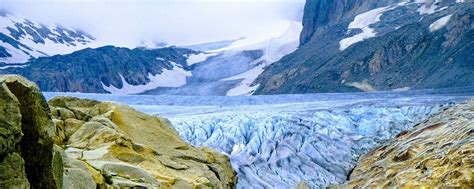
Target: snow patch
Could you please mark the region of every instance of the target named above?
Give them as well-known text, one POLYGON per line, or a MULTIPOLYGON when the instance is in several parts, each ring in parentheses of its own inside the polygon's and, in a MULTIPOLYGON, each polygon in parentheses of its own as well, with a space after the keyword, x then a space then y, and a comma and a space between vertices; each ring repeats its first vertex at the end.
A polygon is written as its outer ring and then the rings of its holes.
POLYGON ((226 81, 237 80, 242 79, 241 83, 236 86, 236 87, 231 89, 227 92, 226 96, 245 96, 252 95, 259 86, 260 85, 251 86, 253 82, 257 79, 260 74, 264 72, 265 68, 265 64, 261 64, 248 71, 238 75, 223 79, 221 80, 226 81))
POLYGON ((188 57, 187 62, 189 66, 194 65, 192 64, 200 63, 205 61, 209 58, 218 54, 219 53, 201 53, 197 54, 193 54, 188 57))
POLYGON ((416 0, 415 3, 423 4, 422 6, 418 8, 417 13, 418 11, 421 15, 426 14, 432 14, 438 11, 438 3, 442 0, 434 0, 436 1, 430 0, 416 0))
POLYGON ((442 28, 448 23, 452 16, 452 14, 445 16, 439 19, 432 23, 429 27, 429 31, 432 32, 433 32, 442 28))
POLYGON ((8 43, 6 43, 2 41, 0 41, 0 46, 4 47, 7 52, 12 56, 10 57, 4 57, 0 58, 0 62, 9 64, 16 63, 24 63, 28 61, 31 57, 31 56, 27 54, 22 50, 16 48, 8 43))
POLYGON ((169 87, 174 88, 182 86, 186 84, 186 78, 192 76, 192 73, 183 69, 182 66, 174 62, 170 62, 173 66, 172 70, 163 69, 161 74, 153 75, 149 73, 148 78, 150 82, 144 85, 132 85, 127 82, 121 74, 118 74, 121 78, 123 86, 122 88, 117 88, 113 85, 107 86, 100 82, 105 90, 113 94, 138 94, 143 92, 161 87, 169 87))
POLYGON ((387 11, 392 10, 397 7, 386 6, 388 7, 383 7, 374 9, 364 13, 357 15, 354 19, 349 25, 348 30, 355 29, 360 29, 363 31, 362 32, 358 34, 351 37, 342 39, 340 42, 340 50, 342 51, 349 47, 350 46, 356 43, 376 36, 376 31, 375 33, 374 29, 370 28, 370 24, 371 25, 381 21, 380 20, 381 16, 387 11))
POLYGON ((29 65, 24 64, 26 65, 12 65, 4 66, 0 66, 0 70, 2 70, 12 68, 24 68, 28 66, 29 65))

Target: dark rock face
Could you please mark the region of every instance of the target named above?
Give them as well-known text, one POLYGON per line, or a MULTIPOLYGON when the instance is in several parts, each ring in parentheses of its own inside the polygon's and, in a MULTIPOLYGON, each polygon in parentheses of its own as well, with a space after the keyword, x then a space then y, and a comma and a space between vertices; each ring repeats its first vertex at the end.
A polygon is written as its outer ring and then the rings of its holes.
POLYGON ((261 84, 256 94, 304 93, 385 90, 404 88, 412 89, 453 87, 474 85, 474 71, 473 20, 474 4, 471 0, 460 4, 453 1, 443 1, 439 3, 439 7, 447 7, 430 14, 421 14, 417 11, 421 5, 413 3, 402 5, 383 13, 379 22, 369 25, 376 33, 376 36, 354 44, 341 51, 339 42, 343 39, 362 33, 360 29, 348 30, 348 25, 354 20, 354 16, 376 7, 387 6, 394 6, 392 1, 363 1, 353 4, 342 1, 334 1, 330 4, 322 1, 308 1, 305 14, 305 27, 301 37, 303 43, 298 50, 270 66, 255 82, 261 84), (452 15, 446 25, 435 31, 430 31, 430 26, 441 18, 452 15), (330 10, 322 16, 317 14, 320 8, 334 6, 336 10, 330 10))
POLYGON ((385 6, 392 3, 398 2, 398 0, 307 0, 305 6, 303 21, 303 29, 300 40, 301 45, 303 45, 309 41, 315 35, 323 31, 329 27, 345 19, 350 18, 356 15, 375 8, 385 6))
POLYGON ((118 47, 107 46, 95 49, 86 49, 78 51, 68 55, 60 55, 35 59, 29 62, 28 67, 25 68, 0 70, 0 73, 12 73, 21 75, 37 83, 42 91, 60 91, 75 92, 98 93, 106 93, 103 87, 112 85, 118 88, 123 87, 122 78, 128 83, 134 85, 142 85, 151 81, 148 78, 149 74, 157 75, 161 73, 163 69, 173 69, 172 62, 182 65, 184 69, 187 69, 186 59, 183 55, 193 51, 184 49, 172 48, 166 48, 154 50, 118 48, 118 47))
POLYGON ((53 151, 53 139, 55 127, 51 120, 50 115, 49 107, 41 93, 34 83, 29 82, 22 77, 8 75, 0 77, 0 82, 1 86, 0 93, 1 104, 3 112, 0 121, 2 129, 6 132, 1 134, 7 138, 1 138, 2 147, 1 156, 2 160, 0 177, 2 177, 1 186, 25 188, 29 185, 33 188, 58 188, 60 181, 54 177, 52 157, 53 151), (6 150, 2 148, 6 143, 6 150))

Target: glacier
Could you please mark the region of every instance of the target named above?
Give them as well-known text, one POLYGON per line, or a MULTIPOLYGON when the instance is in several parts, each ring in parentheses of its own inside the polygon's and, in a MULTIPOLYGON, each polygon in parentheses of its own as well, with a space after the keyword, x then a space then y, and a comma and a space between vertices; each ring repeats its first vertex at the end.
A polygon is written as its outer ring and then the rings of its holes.
POLYGON ((305 183, 314 188, 322 188, 335 184, 345 182, 359 157, 402 132, 410 129, 430 116, 455 103, 474 97, 474 87, 451 90, 421 90, 417 91, 331 94, 288 95, 228 97, 218 96, 130 95, 87 94, 71 93, 45 93, 46 98, 63 95, 74 96, 105 101, 112 101, 127 104, 143 112, 168 118, 183 139, 195 146, 206 146, 228 155, 239 177, 238 188, 293 188, 299 183, 305 183))

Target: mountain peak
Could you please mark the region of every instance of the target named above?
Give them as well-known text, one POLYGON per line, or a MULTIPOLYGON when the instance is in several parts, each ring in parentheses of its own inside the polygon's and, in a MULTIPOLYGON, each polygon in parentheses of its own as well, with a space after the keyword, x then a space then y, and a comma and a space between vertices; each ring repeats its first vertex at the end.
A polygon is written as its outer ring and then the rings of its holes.
POLYGON ((94 46, 95 38, 83 31, 69 28, 57 25, 51 26, 42 23, 38 23, 29 19, 20 17, 12 14, 4 10, 0 10, 0 50, 5 51, 0 58, 0 63, 26 63, 29 59, 44 56, 49 56, 59 54, 67 54, 90 46, 94 46))

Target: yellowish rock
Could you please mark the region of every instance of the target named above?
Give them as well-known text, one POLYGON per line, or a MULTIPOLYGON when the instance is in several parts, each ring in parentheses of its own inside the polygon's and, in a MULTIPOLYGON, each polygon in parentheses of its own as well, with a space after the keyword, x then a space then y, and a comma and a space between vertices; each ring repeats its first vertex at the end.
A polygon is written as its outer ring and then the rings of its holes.
POLYGON ((455 106, 431 118, 427 121, 418 125, 412 132, 403 132, 395 139, 365 155, 361 159, 359 163, 350 176, 349 182, 337 187, 348 188, 453 188, 474 188, 474 100, 467 103, 455 106))
POLYGON ((64 125, 64 130, 65 138, 68 138, 72 135, 85 123, 84 121, 72 118, 68 119, 66 119, 64 125))
POLYGON ((235 188, 237 180, 236 175, 232 168, 228 157, 207 148, 197 148, 190 145, 181 139, 168 120, 139 112, 129 107, 109 102, 100 102, 69 97, 57 97, 48 102, 61 114, 62 109, 70 110, 65 112, 72 112, 77 119, 73 119, 69 116, 59 116, 65 118, 66 136, 70 134, 66 144, 68 157, 85 162, 91 168, 101 173, 102 177, 98 176, 94 179, 97 184, 103 179, 109 185, 116 187, 178 188, 235 188), (85 123, 74 125, 75 129, 79 125, 78 129, 73 132, 68 131, 68 122, 78 120, 80 116, 85 123))

